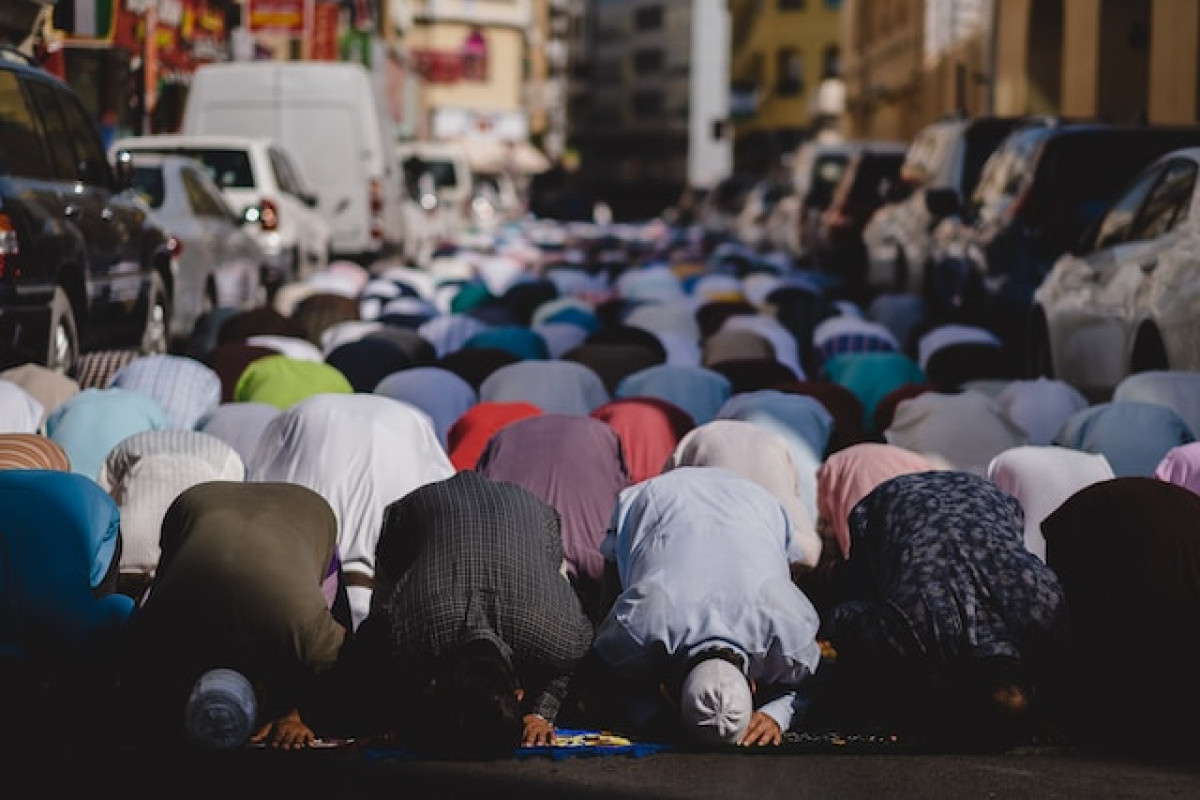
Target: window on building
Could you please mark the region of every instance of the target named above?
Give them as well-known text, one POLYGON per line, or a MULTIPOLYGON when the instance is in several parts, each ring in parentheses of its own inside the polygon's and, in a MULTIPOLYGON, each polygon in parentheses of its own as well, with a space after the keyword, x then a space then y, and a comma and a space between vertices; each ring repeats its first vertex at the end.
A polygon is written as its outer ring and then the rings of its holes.
POLYGON ((651 30, 657 30, 662 28, 664 16, 662 6, 650 6, 641 8, 635 10, 635 29, 640 31, 651 30))
POLYGON ((659 73, 663 70, 664 60, 664 54, 661 49, 655 48, 653 49, 642 49, 635 51, 633 59, 634 63, 634 70, 636 74, 641 75, 659 73))
POLYGON ((783 97, 790 97, 802 93, 804 86, 802 52, 795 48, 787 47, 779 50, 776 55, 776 94, 783 97))
POLYGON ((826 9, 830 10, 837 11, 841 9, 841 0, 823 0, 823 4, 826 9))
POLYGON ((756 51, 750 57, 743 75, 742 82, 750 85, 756 88, 762 86, 764 82, 764 58, 762 53, 756 51))
POLYGON ((632 100, 632 109, 635 117, 641 119, 661 117, 664 109, 664 98, 661 91, 653 90, 643 90, 634 93, 632 100))
POLYGON ((615 59, 604 59, 606 60, 594 62, 593 67, 594 79, 601 83, 606 83, 619 82, 622 77, 620 63, 615 59))
POLYGON ((841 75, 840 52, 840 47, 836 44, 830 44, 825 47, 822 56, 822 78, 838 77, 841 75))

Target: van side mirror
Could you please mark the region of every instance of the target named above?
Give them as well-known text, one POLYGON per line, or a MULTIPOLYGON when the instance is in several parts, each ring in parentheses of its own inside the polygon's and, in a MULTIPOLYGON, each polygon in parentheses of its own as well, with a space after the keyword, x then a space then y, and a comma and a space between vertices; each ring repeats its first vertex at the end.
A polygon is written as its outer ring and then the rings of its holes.
POLYGON ((132 154, 126 150, 118 150, 114 157, 114 168, 113 173, 117 191, 123 191, 129 188, 133 185, 133 163, 132 154))
POLYGON ((926 191, 924 197, 926 207, 931 216, 935 219, 941 219, 959 213, 961 204, 956 190, 949 188, 930 189, 926 191))

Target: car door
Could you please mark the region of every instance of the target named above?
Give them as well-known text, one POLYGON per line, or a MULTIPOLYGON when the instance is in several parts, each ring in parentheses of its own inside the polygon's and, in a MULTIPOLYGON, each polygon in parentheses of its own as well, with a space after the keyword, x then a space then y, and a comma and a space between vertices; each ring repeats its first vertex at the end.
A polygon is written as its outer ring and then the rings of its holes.
POLYGON ((101 143, 83 107, 75 97, 48 83, 30 82, 30 93, 44 127, 54 173, 64 186, 60 191, 61 214, 82 233, 87 249, 87 285, 92 345, 109 338, 125 340, 142 323, 138 311, 138 301, 149 279, 135 241, 129 231, 142 229, 145 212, 135 205, 119 202, 114 195, 112 180, 101 143))
MULTIPOLYGON (((242 225, 238 217, 200 166, 185 165, 180 171, 180 177, 200 238, 197 244, 202 250, 197 259, 184 262, 195 273, 180 276, 178 294, 186 294, 186 305, 190 318, 181 321, 186 326, 180 330, 189 330, 199 314, 209 311, 208 303, 235 308, 245 308, 252 304, 256 297, 262 260, 261 251, 242 225), (216 297, 209 297, 208 286, 210 279, 216 289, 216 297)), ((180 298, 179 305, 182 314, 185 300, 180 298)))
POLYGON ((297 277, 304 277, 322 268, 327 264, 329 244, 328 226, 324 224, 317 210, 319 196, 309 185, 302 170, 285 151, 277 147, 270 147, 267 152, 270 167, 280 191, 280 199, 284 206, 281 210, 295 223, 298 250, 297 277))
POLYGON ((1175 158, 1166 162, 1159 178, 1140 207, 1130 232, 1125 269, 1136 275, 1128 280, 1135 289, 1131 297, 1134 326, 1146 319, 1156 319, 1161 327, 1185 326, 1189 329, 1200 327, 1193 307, 1189 305, 1196 290, 1197 236, 1187 222, 1194 213, 1192 201, 1196 188, 1198 165, 1192 158, 1175 158))
POLYGON ((1163 174, 1164 165, 1156 164, 1139 175, 1101 218, 1090 247, 1081 253, 1064 255, 1054 270, 1054 279, 1059 308, 1073 309, 1073 315, 1079 318, 1119 316, 1140 280, 1136 270, 1131 271, 1126 268, 1135 262, 1148 246, 1148 242, 1131 240, 1131 233, 1140 208, 1163 174))

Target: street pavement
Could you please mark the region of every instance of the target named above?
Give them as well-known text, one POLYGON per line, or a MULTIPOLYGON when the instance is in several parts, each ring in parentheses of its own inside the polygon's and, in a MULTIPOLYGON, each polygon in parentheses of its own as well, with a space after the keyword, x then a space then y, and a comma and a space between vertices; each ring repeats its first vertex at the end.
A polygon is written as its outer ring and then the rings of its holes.
POLYGON ((1059 747, 1033 747, 996 754, 889 753, 886 748, 827 747, 807 752, 787 748, 715 753, 667 751, 637 757, 625 755, 552 757, 544 754, 482 763, 415 759, 395 750, 366 747, 294 752, 247 749, 214 752, 187 748, 123 749, 119 744, 74 742, 46 748, 33 748, 3 769, 10 786, 22 785, 22 778, 34 778, 40 796, 59 797, 80 788, 90 797, 242 797, 257 794, 339 798, 395 796, 409 798, 605 798, 609 800, 644 798, 754 798, 762 800, 820 797, 885 798, 1200 798, 1200 762, 1122 757, 1059 747))

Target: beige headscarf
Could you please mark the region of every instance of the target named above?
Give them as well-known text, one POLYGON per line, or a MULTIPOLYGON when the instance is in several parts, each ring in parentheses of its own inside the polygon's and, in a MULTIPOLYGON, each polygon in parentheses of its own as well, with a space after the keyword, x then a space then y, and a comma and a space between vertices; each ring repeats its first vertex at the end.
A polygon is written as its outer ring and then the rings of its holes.
POLYGON ((720 467, 757 483, 774 494, 786 510, 793 529, 787 557, 792 562, 814 567, 820 559, 821 543, 813 521, 801 502, 798 469, 786 439, 781 435, 752 422, 728 419, 716 419, 694 428, 681 439, 664 466, 663 471, 686 466, 707 466, 720 467))

